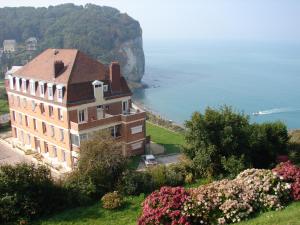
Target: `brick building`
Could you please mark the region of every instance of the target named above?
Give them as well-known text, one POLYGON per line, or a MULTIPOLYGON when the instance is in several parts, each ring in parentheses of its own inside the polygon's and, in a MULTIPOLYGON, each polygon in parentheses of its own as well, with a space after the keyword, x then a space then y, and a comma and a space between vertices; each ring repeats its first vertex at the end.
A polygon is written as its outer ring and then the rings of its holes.
POLYGON ((13 137, 15 142, 24 147, 40 153, 45 161, 52 164, 63 166, 68 169, 72 168, 76 163, 80 149, 80 143, 90 137, 92 133, 99 130, 108 129, 114 137, 122 143, 122 151, 124 155, 134 155, 143 153, 145 144, 145 112, 133 109, 131 99, 132 94, 120 72, 120 65, 114 61, 108 66, 90 58, 78 50, 72 49, 48 49, 24 66, 6 77, 6 86, 9 102, 13 137))

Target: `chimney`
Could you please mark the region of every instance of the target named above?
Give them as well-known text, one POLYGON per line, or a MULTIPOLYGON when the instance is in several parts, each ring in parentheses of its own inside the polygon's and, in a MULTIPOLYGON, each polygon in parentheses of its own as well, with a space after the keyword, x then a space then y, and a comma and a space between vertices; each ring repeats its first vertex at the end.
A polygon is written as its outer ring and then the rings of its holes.
POLYGON ((109 71, 109 76, 111 84, 111 88, 113 92, 117 92, 121 91, 121 79, 120 66, 118 62, 113 62, 110 64, 109 71))
POLYGON ((58 77, 63 70, 64 69, 64 65, 63 61, 59 60, 61 61, 55 61, 54 64, 54 74, 55 78, 58 77))

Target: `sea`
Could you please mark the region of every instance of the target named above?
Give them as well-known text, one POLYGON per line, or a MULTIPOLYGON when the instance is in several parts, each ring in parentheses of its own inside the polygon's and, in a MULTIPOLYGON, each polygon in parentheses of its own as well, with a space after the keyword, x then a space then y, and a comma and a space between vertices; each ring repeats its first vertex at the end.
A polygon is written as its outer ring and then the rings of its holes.
POLYGON ((282 41, 230 41, 184 40, 177 41, 145 40, 144 45, 146 64, 145 74, 142 81, 147 87, 143 89, 139 89, 134 92, 134 100, 141 104, 147 109, 179 124, 183 124, 186 120, 190 119, 193 112, 197 111, 204 112, 207 107, 219 108, 224 105, 232 106, 234 110, 249 115, 251 122, 259 123, 273 121, 283 121, 290 130, 300 128, 300 42, 282 41))

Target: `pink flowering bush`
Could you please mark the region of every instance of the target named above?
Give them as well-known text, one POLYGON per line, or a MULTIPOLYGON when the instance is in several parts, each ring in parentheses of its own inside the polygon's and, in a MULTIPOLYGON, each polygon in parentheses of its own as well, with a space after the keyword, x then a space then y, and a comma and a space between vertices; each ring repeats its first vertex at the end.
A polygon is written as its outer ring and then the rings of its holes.
POLYGON ((138 223, 140 225, 160 224, 169 225, 189 225, 189 223, 186 216, 182 214, 182 210, 183 204, 189 197, 188 193, 184 188, 180 187, 163 187, 159 190, 154 192, 146 198, 143 204, 143 209, 142 216, 139 218, 138 223))
POLYGON ((139 221, 139 225, 151 225, 168 224, 172 225, 179 224, 222 224, 235 223, 248 218, 252 213, 270 210, 280 210, 290 199, 290 185, 282 180, 270 170, 256 169, 249 169, 242 172, 233 180, 229 180, 225 179, 195 188, 191 188, 186 191, 182 188, 175 188, 163 187, 158 191, 154 192, 147 198, 143 204, 143 213, 139 221))
POLYGON ((288 161, 278 165, 277 167, 273 169, 274 174, 278 176, 281 179, 286 182, 291 183, 291 194, 293 199, 296 200, 300 200, 300 168, 294 165, 289 161, 288 161))
POLYGON ((283 182, 269 170, 248 169, 242 172, 233 180, 223 180, 214 182, 194 189, 190 189, 191 198, 186 201, 183 208, 184 210, 183 214, 187 216, 193 224, 222 224, 238 222, 249 217, 253 212, 271 210, 276 210, 281 209, 288 200, 289 192, 289 185, 283 182))

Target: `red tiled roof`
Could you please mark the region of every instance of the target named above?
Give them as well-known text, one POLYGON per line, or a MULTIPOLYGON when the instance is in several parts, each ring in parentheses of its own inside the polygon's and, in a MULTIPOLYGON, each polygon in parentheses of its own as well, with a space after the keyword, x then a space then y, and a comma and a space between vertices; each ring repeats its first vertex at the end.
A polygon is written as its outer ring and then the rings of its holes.
POLYGON ((68 84, 78 83, 95 80, 104 80, 107 73, 106 66, 95 60, 89 57, 76 49, 47 49, 19 70, 13 74, 14 75, 31 79, 38 80, 42 80, 55 83, 68 84), (59 76, 55 77, 54 74, 54 65, 55 61, 61 61, 64 63, 65 67, 63 71, 59 76))

